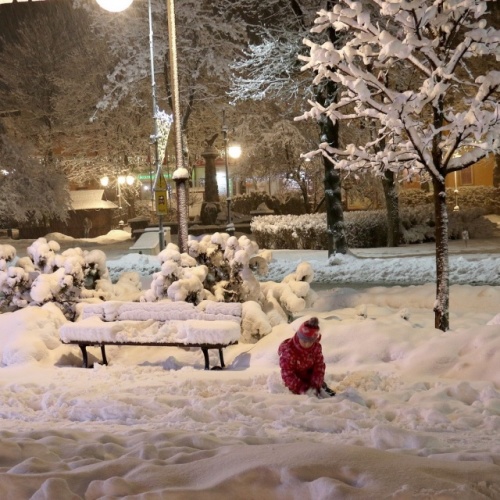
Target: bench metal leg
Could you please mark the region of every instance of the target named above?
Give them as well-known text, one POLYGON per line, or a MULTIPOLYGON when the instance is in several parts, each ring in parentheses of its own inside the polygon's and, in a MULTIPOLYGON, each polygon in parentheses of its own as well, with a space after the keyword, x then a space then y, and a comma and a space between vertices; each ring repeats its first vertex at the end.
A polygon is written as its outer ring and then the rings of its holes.
MULTIPOLYGON (((205 362, 205 370, 210 370, 209 355, 208 350, 211 348, 205 347, 201 347, 204 356, 205 362)), ((224 360, 223 355, 222 348, 217 348, 219 352, 220 364, 221 362, 220 366, 215 366, 211 369, 213 370, 219 370, 225 368, 224 360)))
POLYGON ((210 368, 209 359, 208 348, 204 347, 201 347, 204 356, 205 364, 205 370, 209 370, 210 368))
POLYGON ((221 364, 221 368, 225 368, 224 360, 223 355, 223 350, 224 349, 220 348, 217 350, 219 351, 219 355, 221 364))
POLYGON ((108 362, 106 357, 105 346, 103 343, 100 347, 101 347, 102 362, 104 365, 108 365, 108 362))
POLYGON ((88 356, 86 346, 87 345, 79 344, 80 349, 81 349, 83 360, 83 366, 84 368, 88 368, 88 356))
MULTIPOLYGON (((87 345, 83 344, 78 344, 81 350, 83 359, 83 367, 86 368, 90 368, 88 361, 87 345)), ((108 365, 108 361, 107 361, 105 349, 105 345, 103 344, 104 345, 100 345, 102 358, 102 364, 107 365, 108 365)))

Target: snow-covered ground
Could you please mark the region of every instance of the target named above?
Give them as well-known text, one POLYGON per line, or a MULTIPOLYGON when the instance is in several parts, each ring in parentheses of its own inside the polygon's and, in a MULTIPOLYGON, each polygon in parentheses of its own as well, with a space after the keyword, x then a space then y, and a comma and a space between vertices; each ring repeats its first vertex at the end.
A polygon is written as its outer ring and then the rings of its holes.
MULTIPOLYGON (((331 266, 325 253, 276 251, 269 279, 280 279, 305 258, 313 265, 317 282, 399 283, 403 286, 356 289, 335 285, 321 291, 313 307, 289 324, 281 324, 256 344, 241 344, 225 349, 226 370, 206 372, 200 349, 140 347, 107 347, 110 364, 82 370, 79 348, 60 345, 58 328, 67 321, 55 306, 32 307, 0 316, 0 419, 0 498, 33 499, 161 498, 190 499, 234 498, 325 499, 409 498, 470 499, 500 499, 500 255, 486 247, 471 255, 453 250, 451 288, 451 330, 445 333, 434 329, 434 269, 429 247, 415 246, 410 250, 383 250, 373 259, 375 248, 336 258, 331 266), (319 316, 329 385, 337 390, 337 397, 322 400, 289 394, 280 380, 277 353, 278 345, 311 314, 319 316)), ((108 260, 111 275, 134 270, 146 275, 157 265, 153 257, 135 254, 108 260)))

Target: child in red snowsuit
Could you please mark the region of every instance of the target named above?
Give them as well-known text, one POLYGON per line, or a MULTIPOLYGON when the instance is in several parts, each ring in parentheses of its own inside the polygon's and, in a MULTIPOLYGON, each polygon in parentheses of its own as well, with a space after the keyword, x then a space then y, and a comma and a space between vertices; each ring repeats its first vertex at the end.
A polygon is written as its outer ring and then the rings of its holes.
POLYGON ((301 325, 293 337, 282 342, 278 350, 280 360, 281 376, 286 387, 292 392, 296 394, 303 394, 311 389, 319 396, 332 396, 336 393, 328 388, 324 382, 325 366, 320 339, 318 319, 314 316, 301 325))

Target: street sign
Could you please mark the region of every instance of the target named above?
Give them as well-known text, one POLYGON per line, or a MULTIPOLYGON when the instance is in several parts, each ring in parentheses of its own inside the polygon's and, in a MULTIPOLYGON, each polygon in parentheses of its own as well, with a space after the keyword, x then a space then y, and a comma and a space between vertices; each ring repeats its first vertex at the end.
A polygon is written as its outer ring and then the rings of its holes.
POLYGON ((157 174, 154 187, 155 195, 156 211, 158 215, 168 215, 167 192, 167 186, 165 178, 161 170, 157 174))

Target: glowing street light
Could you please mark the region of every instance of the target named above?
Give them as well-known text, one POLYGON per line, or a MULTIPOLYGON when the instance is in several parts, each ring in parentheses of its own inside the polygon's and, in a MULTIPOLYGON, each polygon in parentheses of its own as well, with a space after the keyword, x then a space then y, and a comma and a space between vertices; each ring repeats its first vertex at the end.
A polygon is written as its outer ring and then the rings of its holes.
MULTIPOLYGON (((135 181, 135 177, 131 175, 119 175, 117 178, 116 187, 117 185, 118 197, 119 209, 122 209, 122 185, 126 184, 131 187, 135 181)), ((101 187, 107 188, 109 184, 111 179, 107 176, 103 176, 100 180, 101 187)))
POLYGON ((96 0, 96 1, 100 7, 110 12, 120 12, 128 8, 132 4, 133 0, 96 0))

